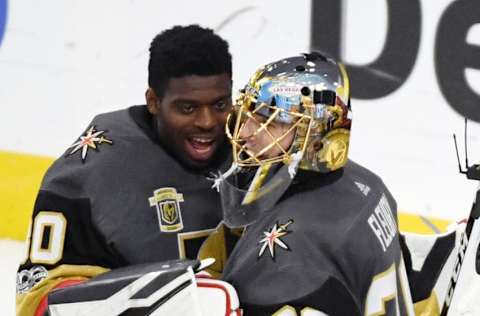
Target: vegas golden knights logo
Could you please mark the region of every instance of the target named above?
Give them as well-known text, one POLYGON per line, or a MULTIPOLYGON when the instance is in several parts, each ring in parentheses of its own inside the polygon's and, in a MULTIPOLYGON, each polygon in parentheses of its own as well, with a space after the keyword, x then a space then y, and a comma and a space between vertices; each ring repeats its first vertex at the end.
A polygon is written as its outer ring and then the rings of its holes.
POLYGON ((175 188, 169 187, 161 188, 154 191, 154 195, 148 199, 151 207, 155 206, 156 208, 159 221, 160 230, 163 232, 175 232, 179 231, 183 229, 183 224, 180 207, 180 202, 184 202, 183 194, 177 192, 175 188))

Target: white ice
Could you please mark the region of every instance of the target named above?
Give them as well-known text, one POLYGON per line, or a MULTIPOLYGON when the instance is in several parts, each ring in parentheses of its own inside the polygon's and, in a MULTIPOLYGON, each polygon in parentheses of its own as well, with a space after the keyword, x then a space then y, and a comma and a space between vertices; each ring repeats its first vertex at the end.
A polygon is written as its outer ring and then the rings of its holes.
POLYGON ((15 298, 16 276, 16 271, 20 262, 24 257, 25 246, 23 242, 8 240, 0 240, 0 254, 1 252, 0 268, 3 273, 3 280, 0 284, 0 315, 15 315, 15 298))

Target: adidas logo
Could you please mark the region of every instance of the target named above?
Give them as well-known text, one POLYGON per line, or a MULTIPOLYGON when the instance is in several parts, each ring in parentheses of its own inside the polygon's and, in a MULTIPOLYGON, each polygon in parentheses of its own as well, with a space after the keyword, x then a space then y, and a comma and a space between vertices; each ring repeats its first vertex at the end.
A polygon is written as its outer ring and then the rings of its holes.
POLYGON ((361 192, 366 196, 368 196, 369 190, 370 192, 370 187, 362 183, 355 181, 355 183, 361 192))

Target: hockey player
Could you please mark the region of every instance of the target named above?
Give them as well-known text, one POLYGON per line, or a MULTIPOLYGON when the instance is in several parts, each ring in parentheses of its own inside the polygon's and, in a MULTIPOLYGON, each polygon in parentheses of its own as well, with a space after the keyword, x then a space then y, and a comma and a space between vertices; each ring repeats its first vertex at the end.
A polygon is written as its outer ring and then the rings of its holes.
POLYGON ((148 263, 180 258, 195 258, 201 242, 222 218, 218 193, 210 188, 211 184, 206 178, 211 170, 218 170, 229 155, 224 129, 226 119, 231 107, 231 88, 232 66, 227 42, 208 29, 192 25, 184 27, 177 26, 155 36, 150 47, 148 87, 146 94, 146 104, 96 116, 78 140, 74 142, 46 173, 35 203, 29 240, 28 256, 18 269, 17 284, 17 313, 21 315, 41 315, 46 305, 46 296, 52 289, 75 284, 108 270, 140 263, 148 263))
MULTIPOLYGON (((222 279, 232 284, 237 291, 245 315, 388 315, 413 315, 408 285, 400 249, 397 225, 396 202, 379 177, 347 158, 351 123, 350 90, 347 74, 343 66, 317 53, 283 59, 265 66, 255 73, 243 91, 235 106, 236 116, 232 116, 232 129, 227 133, 233 146, 234 162, 230 170, 219 177, 216 185, 220 188, 225 223, 230 227, 247 227, 225 263, 222 279)), ((214 252, 217 258, 225 258, 233 238, 227 238, 226 246, 216 247, 206 242, 201 255, 207 257, 214 252)), ((222 234, 233 237, 223 229, 210 239, 218 242, 222 234)))

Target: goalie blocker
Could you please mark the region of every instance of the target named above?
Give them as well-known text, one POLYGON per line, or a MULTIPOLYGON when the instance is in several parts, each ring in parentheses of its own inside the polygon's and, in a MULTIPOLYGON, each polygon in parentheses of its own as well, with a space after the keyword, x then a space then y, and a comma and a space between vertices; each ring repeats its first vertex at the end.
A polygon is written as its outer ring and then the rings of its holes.
POLYGON ((48 310, 50 316, 65 315, 152 315, 213 315, 225 315, 230 316, 241 315, 237 293, 233 287, 226 282, 194 274, 204 269, 208 262, 177 260, 148 264, 136 265, 110 271, 81 284, 53 291, 48 297, 48 310))

